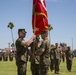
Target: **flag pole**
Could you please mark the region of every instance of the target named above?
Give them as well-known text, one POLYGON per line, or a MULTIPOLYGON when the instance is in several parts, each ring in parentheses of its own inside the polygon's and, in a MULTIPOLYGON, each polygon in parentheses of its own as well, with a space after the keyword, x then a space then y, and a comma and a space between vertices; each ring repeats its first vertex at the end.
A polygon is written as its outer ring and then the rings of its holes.
POLYGON ((34 35, 35 33, 36 29, 35 31, 36 25, 36 14, 34 14, 34 35))
POLYGON ((73 37, 72 39, 72 51, 73 49, 73 37))
MULTIPOLYGON (((36 24, 36 18, 35 7, 33 7, 34 9, 33 13, 34 17, 34 27, 33 32, 35 36, 35 32, 36 24)), ((33 39, 33 51, 32 56, 34 60, 35 58, 35 54, 34 56, 35 48, 35 41, 33 39)))

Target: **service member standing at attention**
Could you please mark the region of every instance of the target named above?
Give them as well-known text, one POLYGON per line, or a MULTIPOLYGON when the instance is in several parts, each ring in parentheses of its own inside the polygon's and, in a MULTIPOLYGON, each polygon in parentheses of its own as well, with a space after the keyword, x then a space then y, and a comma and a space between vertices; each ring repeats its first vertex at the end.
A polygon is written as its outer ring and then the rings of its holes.
POLYGON ((11 51, 13 50, 9 51, 9 60, 12 61, 13 61, 14 55, 13 51, 11 51))
POLYGON ((2 51, 0 49, 0 61, 2 61, 2 51))
POLYGON ((53 71, 54 69, 54 47, 53 49, 54 45, 51 45, 50 54, 50 70, 53 71))
POLYGON ((68 46, 66 52, 66 66, 68 71, 71 72, 72 66, 72 62, 73 56, 72 58, 73 54, 70 48, 70 47, 71 46, 68 46))
POLYGON ((47 75, 48 74, 48 70, 50 63, 50 43, 48 39, 48 31, 46 30, 47 31, 43 31, 42 30, 41 35, 42 40, 40 48, 38 52, 36 52, 36 55, 40 55, 40 75, 47 75))
POLYGON ((55 74, 59 74, 59 67, 60 63, 61 51, 59 50, 58 43, 55 43, 56 48, 54 50, 54 59, 55 69, 54 67, 55 71, 55 74))
POLYGON ((33 41, 36 37, 35 35, 29 40, 28 41, 24 41, 24 38, 27 32, 26 33, 25 29, 19 29, 18 32, 18 36, 19 36, 17 40, 16 41, 16 62, 18 75, 26 75, 27 61, 27 57, 26 59, 27 55, 26 57, 27 53, 27 48, 33 41))

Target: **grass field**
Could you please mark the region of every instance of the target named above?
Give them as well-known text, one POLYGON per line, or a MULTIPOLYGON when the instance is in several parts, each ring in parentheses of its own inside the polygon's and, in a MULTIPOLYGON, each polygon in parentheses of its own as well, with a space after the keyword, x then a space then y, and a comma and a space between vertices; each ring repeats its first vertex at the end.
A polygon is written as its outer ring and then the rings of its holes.
MULTIPOLYGON (((9 62, 11 61, 3 62, 5 61, 0 61, 0 75, 17 75, 17 69, 15 63, 15 61, 9 62)), ((70 72, 67 71, 66 66, 66 62, 63 63, 62 61, 60 64, 60 75, 76 75, 76 58, 74 58, 73 61, 72 67, 72 71, 70 72)), ((27 75, 31 75, 30 67, 30 63, 28 61, 27 74, 27 75)), ((52 73, 49 69, 48 75, 55 75, 53 71, 52 73)))

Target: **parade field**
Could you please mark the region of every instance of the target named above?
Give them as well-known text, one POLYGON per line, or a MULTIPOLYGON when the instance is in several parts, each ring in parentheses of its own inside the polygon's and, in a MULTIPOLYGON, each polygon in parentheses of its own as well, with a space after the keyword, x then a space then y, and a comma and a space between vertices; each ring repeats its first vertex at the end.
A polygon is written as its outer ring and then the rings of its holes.
MULTIPOLYGON (((0 61, 0 75, 17 75, 17 69, 15 64, 15 60, 13 61, 0 61)), ((66 62, 63 63, 61 60, 60 67, 60 74, 58 75, 76 75, 76 58, 73 59, 72 71, 70 72, 67 71, 66 66, 66 62)), ((31 75, 30 66, 30 62, 28 62, 27 67, 27 75, 31 75)), ((57 75, 53 73, 55 72, 53 71, 54 72, 49 71, 51 70, 49 69, 48 75, 57 75)))

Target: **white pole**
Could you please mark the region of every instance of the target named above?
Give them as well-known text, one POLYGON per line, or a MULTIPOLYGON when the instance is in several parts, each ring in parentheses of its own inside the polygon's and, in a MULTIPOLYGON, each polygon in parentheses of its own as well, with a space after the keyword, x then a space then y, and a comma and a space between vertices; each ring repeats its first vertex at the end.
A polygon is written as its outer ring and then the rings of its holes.
POLYGON ((72 39, 72 51, 73 49, 73 37, 72 39))

